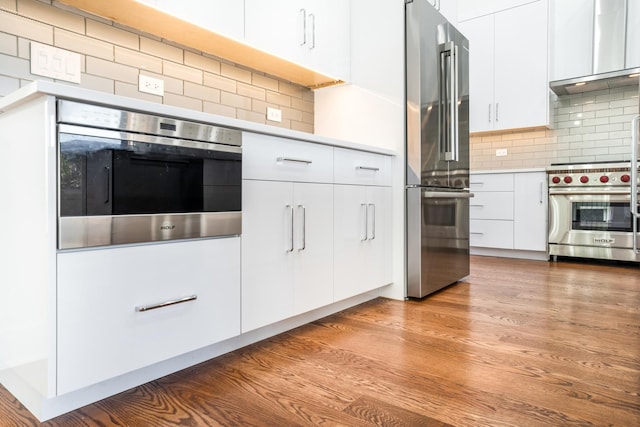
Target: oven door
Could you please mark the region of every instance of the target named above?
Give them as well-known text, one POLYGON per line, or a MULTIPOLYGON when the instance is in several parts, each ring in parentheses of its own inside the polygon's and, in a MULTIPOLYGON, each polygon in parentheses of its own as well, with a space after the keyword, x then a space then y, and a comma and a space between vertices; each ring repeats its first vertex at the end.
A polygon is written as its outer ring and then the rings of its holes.
POLYGON ((58 137, 58 167, 59 249, 62 249, 241 234, 241 147, 66 125, 60 125, 58 137))
POLYGON ((628 192, 616 191, 603 192, 575 191, 551 191, 549 199, 549 244, 591 247, 609 248, 632 249, 634 245, 633 239, 638 239, 634 233, 633 220, 630 211, 630 196, 628 192))

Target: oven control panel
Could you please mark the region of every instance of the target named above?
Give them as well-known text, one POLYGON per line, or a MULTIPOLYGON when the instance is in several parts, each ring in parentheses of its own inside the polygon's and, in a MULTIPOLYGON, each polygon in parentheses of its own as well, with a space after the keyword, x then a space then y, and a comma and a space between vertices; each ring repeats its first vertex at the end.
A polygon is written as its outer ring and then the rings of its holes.
POLYGON ((611 164, 553 165, 547 168, 548 180, 549 188, 556 187, 583 187, 581 186, 596 187, 604 186, 611 187, 629 187, 631 179, 629 163, 611 164))

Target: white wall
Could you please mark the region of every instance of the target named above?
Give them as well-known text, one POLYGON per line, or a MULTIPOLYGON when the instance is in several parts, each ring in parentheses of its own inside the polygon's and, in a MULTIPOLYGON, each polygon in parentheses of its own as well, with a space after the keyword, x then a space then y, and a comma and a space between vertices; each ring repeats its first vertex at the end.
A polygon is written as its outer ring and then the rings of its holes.
POLYGON ((315 91, 315 105, 314 126, 316 134, 395 150, 397 154, 394 163, 392 216, 393 214, 393 272, 394 284, 384 291, 384 295, 392 298, 401 299, 405 298, 404 184, 405 142, 404 109, 404 0, 351 0, 351 80, 350 84, 315 91))

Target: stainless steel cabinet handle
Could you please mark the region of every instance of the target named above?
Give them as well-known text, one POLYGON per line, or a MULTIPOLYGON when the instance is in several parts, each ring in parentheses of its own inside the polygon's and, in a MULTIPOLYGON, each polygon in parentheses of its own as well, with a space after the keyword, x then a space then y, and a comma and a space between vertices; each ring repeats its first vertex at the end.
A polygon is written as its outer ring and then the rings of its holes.
POLYGON ((290 234, 290 243, 289 247, 286 252, 293 252, 294 250, 294 209, 292 205, 287 204, 285 207, 289 210, 290 218, 290 230, 289 228, 290 234))
POLYGON ((364 218, 364 232, 361 241, 366 241, 368 237, 368 212, 367 205, 363 203, 362 205, 361 203, 361 210, 365 213, 363 214, 364 218))
POLYGON ((543 186, 544 186, 543 182, 540 182, 539 185, 539 203, 542 204, 543 204, 543 186))
POLYGON ((300 44, 300 46, 304 46, 306 43, 306 10, 304 9, 300 9, 299 12, 301 17, 302 23, 302 40, 300 44))
POLYGON ((499 103, 496 103, 496 107, 494 108, 496 108, 495 119, 497 123, 499 120, 499 103))
POLYGON ((298 209, 302 209, 302 227, 301 225, 302 231, 302 244, 300 248, 297 250, 302 251, 306 249, 306 210, 304 205, 300 204, 298 204, 298 209))
POLYGON ((376 172, 380 170, 381 169, 377 167, 361 166, 356 166, 356 170, 365 170, 372 171, 376 172))
POLYGON ((149 305, 143 306, 136 306, 135 309, 136 312, 144 312, 165 307, 169 306, 183 303, 196 300, 198 295, 191 295, 189 296, 177 299, 149 305))
POLYGON ((480 204, 470 204, 470 207, 483 207, 486 205, 480 204))
MULTIPOLYGON (((551 190, 548 195, 559 196, 585 195, 603 195, 602 190, 598 191, 591 191, 587 190, 573 191, 551 190)), ((607 195, 629 195, 629 191, 619 190, 607 190, 607 195)), ((633 198, 633 196, 630 197, 633 198)))
POLYGON ((472 232, 474 231, 470 232, 470 234, 481 235, 485 234, 482 232, 472 232))
POLYGON ((474 198, 474 193, 456 192, 446 192, 430 191, 426 191, 422 194, 424 198, 474 198))
POLYGON ((376 237, 375 229, 376 223, 375 204, 368 204, 368 207, 371 208, 372 216, 371 214, 372 219, 371 236, 368 240, 374 240, 376 237))
POLYGON ((491 123, 491 115, 492 105, 490 104, 488 104, 488 123, 491 123))
POLYGON ((299 163, 312 164, 312 161, 310 160, 293 158, 285 157, 277 157, 277 162, 292 162, 299 163))
POLYGON ((107 166, 105 166, 106 178, 106 198, 104 202, 104 204, 106 204, 110 203, 111 180, 111 168, 107 166))
POLYGON ((309 16, 311 19, 311 27, 312 31, 311 36, 311 45, 309 49, 311 50, 315 48, 316 46, 315 42, 316 42, 315 22, 315 14, 309 14, 309 16))

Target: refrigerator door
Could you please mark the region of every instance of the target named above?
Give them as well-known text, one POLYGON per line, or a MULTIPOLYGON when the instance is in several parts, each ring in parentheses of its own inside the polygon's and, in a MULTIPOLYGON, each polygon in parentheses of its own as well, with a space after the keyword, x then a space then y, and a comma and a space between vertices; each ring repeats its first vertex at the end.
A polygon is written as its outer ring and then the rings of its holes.
POLYGON ((469 275, 469 199, 474 196, 467 191, 441 191, 416 187, 407 189, 407 296, 421 298, 453 283, 469 275))
POLYGON ((425 0, 415 0, 406 4, 406 31, 407 159, 406 182, 408 186, 417 185, 460 188, 468 188, 469 152, 469 118, 468 40, 425 0))

